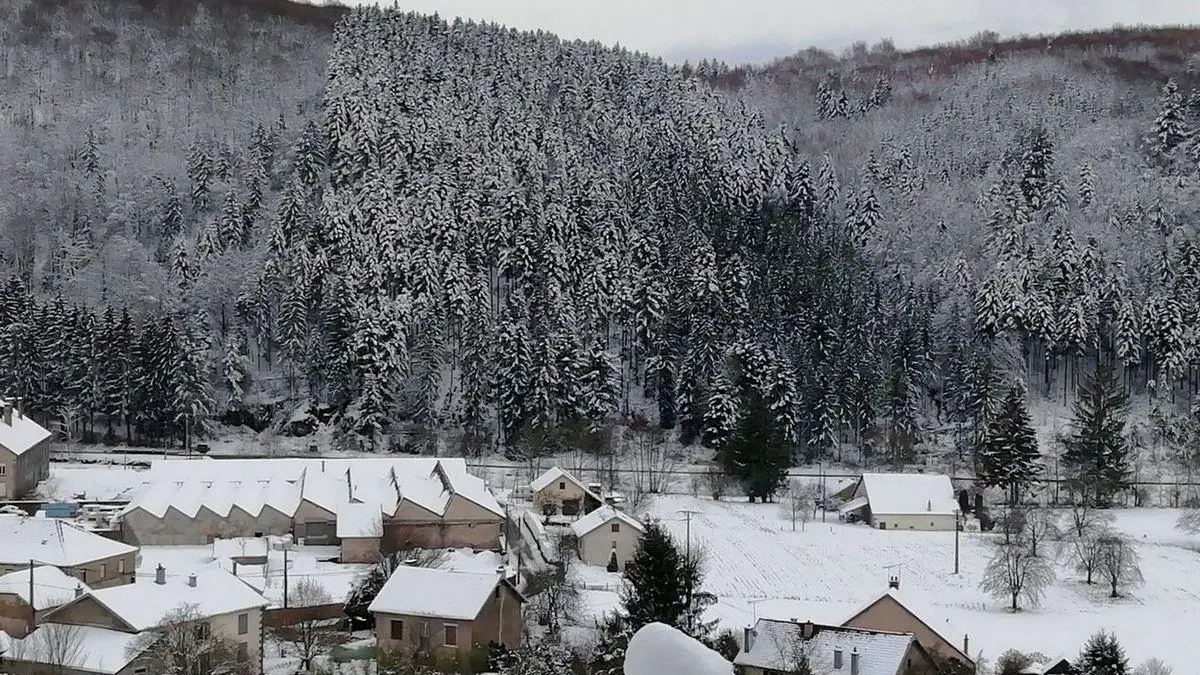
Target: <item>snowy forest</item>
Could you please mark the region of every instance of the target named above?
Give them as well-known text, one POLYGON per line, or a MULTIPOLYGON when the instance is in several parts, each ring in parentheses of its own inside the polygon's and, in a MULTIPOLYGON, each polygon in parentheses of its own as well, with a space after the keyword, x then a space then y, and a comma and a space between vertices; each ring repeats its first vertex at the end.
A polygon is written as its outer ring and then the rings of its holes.
POLYGON ((153 445, 186 442, 238 425, 300 435, 327 424, 345 446, 385 451, 416 431, 473 438, 482 447, 508 448, 541 429, 650 423, 685 442, 724 448, 741 419, 765 416, 798 460, 839 459, 848 446, 869 462, 908 463, 935 446, 960 454, 978 445, 1015 384, 1032 399, 1072 403, 1079 388, 1109 367, 1122 392, 1153 407, 1163 434, 1200 434, 1200 333, 1200 108, 1197 35, 1150 30, 1107 43, 1046 39, 1020 50, 985 33, 961 45, 910 53, 859 44, 838 58, 814 49, 758 69, 706 62, 676 66, 639 53, 489 25, 374 9, 266 16, 214 3, 170 11, 153 3, 22 2, 0 6, 0 144, 8 188, 0 197, 0 390, 79 439, 153 445))

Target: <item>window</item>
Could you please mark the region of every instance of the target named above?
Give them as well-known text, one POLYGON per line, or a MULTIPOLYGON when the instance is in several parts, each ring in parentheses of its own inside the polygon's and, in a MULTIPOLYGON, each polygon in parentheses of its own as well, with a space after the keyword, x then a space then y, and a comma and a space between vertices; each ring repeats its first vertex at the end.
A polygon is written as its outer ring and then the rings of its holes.
POLYGON ((126 571, 126 560, 123 558, 118 560, 118 573, 123 575, 126 571))
POLYGON ((620 524, 618 523, 612 523, 611 528, 611 532, 615 533, 619 533, 620 531, 620 524))
POLYGON ((107 576, 107 563, 100 563, 100 579, 104 580, 107 576))
POLYGON ((199 654, 193 663, 192 670, 193 675, 207 675, 212 672, 211 663, 211 655, 207 652, 199 654))
POLYGON ((88 581, 87 576, 87 568, 80 568, 78 571, 79 579, 85 583, 88 581))
POLYGON ((6 475, 7 469, 7 465, 4 464, 0 464, 0 476, 2 476, 6 475))
POLYGON ((211 634, 210 627, 207 622, 198 622, 194 628, 194 632, 196 640, 206 640, 211 634))
POLYGON ((565 482, 560 482, 559 485, 559 490, 565 490, 566 486, 565 482))
POLYGON ((141 667, 134 669, 134 675, 146 675, 146 668, 142 667, 141 667))
POLYGON ((238 620, 238 635, 244 635, 248 633, 248 613, 243 613, 238 615, 237 622, 238 620))
POLYGON ((450 647, 455 647, 458 645, 457 632, 458 627, 457 624, 444 624, 444 645, 450 647))
POLYGON ((404 622, 401 620, 390 620, 390 639, 399 641, 404 639, 404 622))
POLYGON ((238 643, 236 658, 238 662, 244 662, 248 661, 249 657, 248 650, 248 643, 244 642, 238 643))

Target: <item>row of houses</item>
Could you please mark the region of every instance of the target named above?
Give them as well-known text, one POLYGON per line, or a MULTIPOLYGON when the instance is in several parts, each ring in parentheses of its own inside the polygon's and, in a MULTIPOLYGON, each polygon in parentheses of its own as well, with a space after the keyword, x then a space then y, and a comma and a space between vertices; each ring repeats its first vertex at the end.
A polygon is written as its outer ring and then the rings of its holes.
POLYGON ((505 513, 482 479, 470 474, 463 458, 281 459, 161 460, 152 463, 145 484, 120 514, 122 537, 127 542, 143 546, 208 544, 218 539, 292 535, 300 545, 341 546, 342 562, 374 562, 380 554, 413 548, 463 548, 499 550, 505 513))

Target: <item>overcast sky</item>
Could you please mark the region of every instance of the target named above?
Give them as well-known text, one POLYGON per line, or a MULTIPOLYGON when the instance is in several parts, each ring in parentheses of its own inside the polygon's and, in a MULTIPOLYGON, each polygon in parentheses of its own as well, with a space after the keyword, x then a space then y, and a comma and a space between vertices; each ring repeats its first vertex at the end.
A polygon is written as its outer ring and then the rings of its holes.
MULTIPOLYGON (((871 43, 890 36, 901 49, 964 38, 985 29, 1007 35, 1110 27, 1115 24, 1200 24, 1200 0, 397 0, 402 9, 438 13, 449 20, 456 16, 493 21, 524 29, 543 29, 567 38, 593 39, 659 55, 673 61, 716 57, 733 63, 766 61, 814 45, 839 52, 857 39, 871 43)), ((341 0, 350 4, 368 4, 377 0, 341 0)))

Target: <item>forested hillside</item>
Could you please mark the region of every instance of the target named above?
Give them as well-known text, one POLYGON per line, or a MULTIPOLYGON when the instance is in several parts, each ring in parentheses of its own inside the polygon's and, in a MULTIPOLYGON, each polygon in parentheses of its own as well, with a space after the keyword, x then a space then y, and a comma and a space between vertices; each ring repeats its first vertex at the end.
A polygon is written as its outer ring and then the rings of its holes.
POLYGON ((982 58, 943 59, 864 48, 837 59, 813 51, 754 72, 709 63, 677 68, 640 54, 497 27, 377 10, 350 12, 332 36, 322 20, 205 9, 168 13, 152 4, 90 3, 49 11, 31 2, 4 8, 3 137, 10 189, 0 195, 3 272, 0 387, 81 436, 161 443, 242 423, 273 433, 302 433, 329 423, 345 443, 384 450, 417 430, 468 438, 472 448, 537 444, 550 429, 595 429, 645 420, 691 442, 724 449, 737 428, 753 422, 806 458, 851 456, 892 463, 979 444, 1015 380, 1035 399, 1074 400, 1076 387, 1110 362, 1131 394, 1155 405, 1160 437, 1186 438, 1200 415, 1189 408, 1199 374, 1200 249, 1197 240, 1200 102, 1185 48, 1129 40, 1112 47, 984 51, 982 58))

